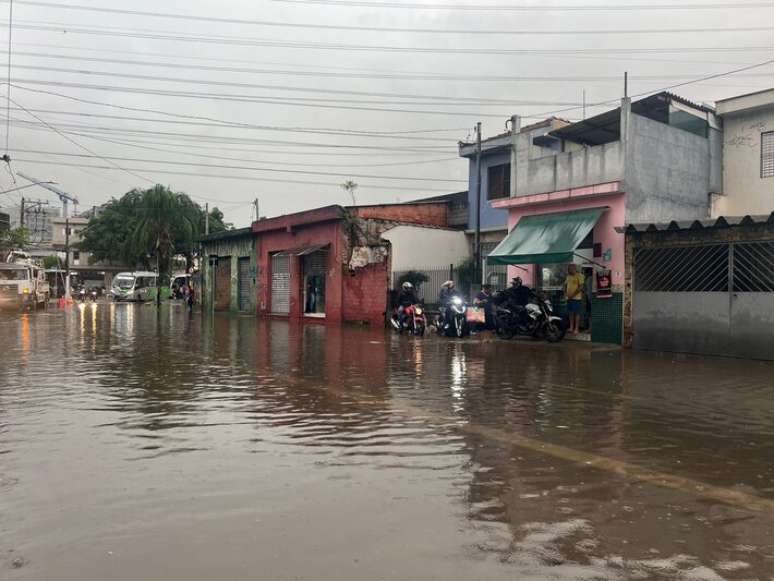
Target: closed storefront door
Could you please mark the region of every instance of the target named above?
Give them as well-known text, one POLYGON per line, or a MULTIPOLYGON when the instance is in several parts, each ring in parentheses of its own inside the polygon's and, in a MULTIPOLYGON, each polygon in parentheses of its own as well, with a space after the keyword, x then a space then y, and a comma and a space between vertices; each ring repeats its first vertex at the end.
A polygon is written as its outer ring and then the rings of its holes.
POLYGON ((215 267, 215 310, 226 310, 230 309, 231 297, 231 261, 230 257, 218 257, 215 267))
POLYGON ((272 270, 271 275, 271 312, 277 314, 289 314, 290 306, 290 274, 289 270, 290 258, 288 254, 277 254, 272 256, 271 263, 272 270))
POLYGON ((250 261, 250 257, 242 257, 238 259, 238 288, 239 310, 242 311, 249 311, 251 308, 251 293, 252 281, 250 261))

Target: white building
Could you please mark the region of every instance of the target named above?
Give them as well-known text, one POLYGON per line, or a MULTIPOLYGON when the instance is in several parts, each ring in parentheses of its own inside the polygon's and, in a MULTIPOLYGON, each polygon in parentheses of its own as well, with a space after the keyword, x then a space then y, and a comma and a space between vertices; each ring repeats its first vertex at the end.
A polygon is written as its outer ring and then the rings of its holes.
POLYGON ((770 214, 774 209, 774 88, 766 90, 722 100, 716 103, 717 114, 722 117, 724 130, 723 145, 723 192, 714 199, 713 216, 734 216, 770 214))

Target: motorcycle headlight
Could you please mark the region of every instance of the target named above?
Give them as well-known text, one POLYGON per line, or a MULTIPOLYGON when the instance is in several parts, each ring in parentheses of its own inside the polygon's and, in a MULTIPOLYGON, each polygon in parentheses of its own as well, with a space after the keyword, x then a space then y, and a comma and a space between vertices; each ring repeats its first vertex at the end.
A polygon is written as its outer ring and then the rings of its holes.
POLYGON ((420 308, 418 307, 415 309, 415 313, 419 315, 421 315, 423 312, 424 311, 420 308))
POLYGON ((453 304, 457 306, 463 305, 462 304, 463 302, 461 298, 457 297, 454 297, 452 300, 453 304))

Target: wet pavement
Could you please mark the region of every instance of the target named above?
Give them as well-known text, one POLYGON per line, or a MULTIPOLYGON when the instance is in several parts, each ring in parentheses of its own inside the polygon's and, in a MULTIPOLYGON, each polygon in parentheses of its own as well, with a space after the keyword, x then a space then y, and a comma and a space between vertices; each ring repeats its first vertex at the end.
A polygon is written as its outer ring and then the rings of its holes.
POLYGON ((774 575, 774 364, 625 352, 591 345, 397 337, 376 329, 306 326, 242 317, 188 315, 183 308, 100 304, 27 315, 0 315, 0 579, 79 581, 257 579, 277 580, 666 579, 772 579, 774 575))

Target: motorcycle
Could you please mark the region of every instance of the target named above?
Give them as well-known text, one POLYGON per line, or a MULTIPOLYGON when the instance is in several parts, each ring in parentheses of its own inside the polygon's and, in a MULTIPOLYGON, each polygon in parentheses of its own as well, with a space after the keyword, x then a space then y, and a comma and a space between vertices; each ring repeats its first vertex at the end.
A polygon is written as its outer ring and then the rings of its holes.
POLYGON ((79 291, 78 296, 79 296, 79 300, 81 303, 85 303, 87 298, 86 293, 86 289, 82 287, 79 291))
POLYGON ((419 336, 424 335, 427 325, 424 309, 421 305, 412 305, 404 308, 405 312, 403 322, 401 324, 400 311, 400 306, 394 310, 390 321, 393 327, 397 332, 401 333, 406 330, 410 331, 412 335, 419 336))
POLYGON ((92 290, 90 293, 90 298, 91 302, 95 303, 97 302, 98 294, 96 290, 92 290))
POLYGON ((495 312, 496 331, 499 336, 505 339, 509 339, 518 334, 531 336, 537 339, 545 339, 549 342, 559 342, 564 338, 567 329, 562 318, 553 314, 553 307, 550 300, 533 292, 527 305, 523 307, 506 302, 496 305, 495 312))
POLYGON ((466 315, 468 306, 460 296, 454 296, 446 307, 446 317, 439 316, 436 326, 439 334, 451 337, 455 336, 461 338, 469 334, 470 330, 466 315))

